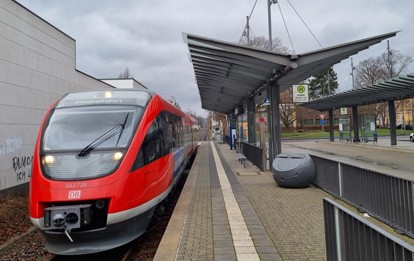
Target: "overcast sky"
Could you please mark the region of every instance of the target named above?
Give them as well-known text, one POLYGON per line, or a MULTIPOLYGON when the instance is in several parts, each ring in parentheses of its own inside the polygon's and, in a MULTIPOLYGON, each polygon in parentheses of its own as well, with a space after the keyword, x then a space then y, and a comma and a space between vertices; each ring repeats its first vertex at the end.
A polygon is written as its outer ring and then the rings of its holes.
MULTIPOLYGON (((206 1, 192 0, 164 0, 160 1, 148 0, 73 0, 67 1, 45 0, 17 0, 23 5, 76 40, 77 52, 77 69, 98 78, 115 78, 128 66, 135 79, 166 98, 174 96, 184 110, 193 109, 198 115, 206 116, 207 112, 201 109, 201 104, 192 66, 188 58, 188 49, 182 38, 182 32, 213 38, 230 42, 237 42, 240 38, 246 23, 246 16, 250 14, 255 0, 210 0, 206 1)), ((311 1, 307 0, 289 0, 324 47, 340 44, 393 31, 402 30, 396 37, 390 39, 390 48, 399 50, 404 54, 414 56, 414 0, 389 1, 383 0, 348 0, 344 1, 326 0, 311 1)), ((295 49, 297 54, 321 48, 317 43, 286 0, 279 0, 295 49)), ((255 36, 268 36, 266 0, 258 0, 250 22, 251 28, 255 36)), ((284 44, 292 49, 277 5, 272 5, 272 36, 281 38, 284 44)), ((334 67, 339 79, 341 92, 352 88, 352 80, 349 74, 351 66, 349 58, 334 67)), ((387 50, 385 41, 352 57, 355 64, 372 56, 377 56, 387 50)), ((414 72, 414 66, 410 65, 409 72, 414 72)))

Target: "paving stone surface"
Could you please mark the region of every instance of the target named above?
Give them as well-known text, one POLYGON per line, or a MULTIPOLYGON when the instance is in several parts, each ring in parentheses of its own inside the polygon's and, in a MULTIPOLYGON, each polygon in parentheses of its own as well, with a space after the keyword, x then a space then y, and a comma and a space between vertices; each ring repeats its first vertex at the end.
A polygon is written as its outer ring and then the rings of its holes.
POLYGON ((277 250, 282 260, 326 260, 326 254, 324 230, 323 209, 322 201, 324 197, 332 198, 329 194, 318 188, 314 187, 295 189, 280 188, 273 179, 270 171, 261 171, 247 161, 245 169, 238 161, 235 152, 229 149, 227 144, 217 144, 222 154, 233 173, 240 173, 241 175, 233 175, 239 182, 251 207, 250 214, 257 216, 263 226, 252 226, 250 231, 254 240, 257 251, 263 253, 263 260, 273 260, 265 257, 264 255, 274 250, 267 248, 271 241, 277 250), (242 175, 246 173, 261 173, 256 175, 242 175))
POLYGON ((230 150, 227 144, 215 144, 231 187, 243 217, 245 223, 233 223, 232 228, 230 225, 210 143, 204 143, 199 149, 196 161, 197 165, 193 165, 196 169, 194 187, 177 253, 176 260, 238 260, 236 253, 244 253, 238 258, 249 260, 249 254, 255 252, 261 260, 326 260, 322 201, 324 197, 332 198, 328 194, 314 187, 303 189, 287 189, 278 187, 271 175, 270 171, 261 171, 249 162, 246 162, 246 169, 238 162, 235 151, 230 150), (245 235, 238 235, 238 229, 242 230, 247 227, 251 240, 244 240, 245 235))
MULTIPOLYGON (((199 160, 196 166, 197 170, 197 175, 190 205, 187 209, 187 217, 181 237, 180 243, 176 260, 214 260, 213 222, 212 213, 212 206, 210 180, 210 174, 209 162, 204 160, 199 160)), ((199 150, 197 157, 204 159, 208 157, 208 150, 202 146, 199 150)))

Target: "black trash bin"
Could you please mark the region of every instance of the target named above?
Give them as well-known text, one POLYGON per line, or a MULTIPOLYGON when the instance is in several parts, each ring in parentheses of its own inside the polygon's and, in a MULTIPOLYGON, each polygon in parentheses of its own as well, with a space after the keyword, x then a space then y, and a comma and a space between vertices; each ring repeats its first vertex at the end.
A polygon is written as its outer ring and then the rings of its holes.
POLYGON ((273 177, 275 181, 279 186, 284 187, 296 188, 307 187, 312 183, 315 177, 315 170, 314 163, 311 157, 307 154, 294 154, 290 155, 284 154, 279 154, 274 160, 272 164, 272 169, 273 177))
POLYGON ((373 135, 373 142, 376 143, 378 142, 378 135, 379 134, 375 133, 373 135))

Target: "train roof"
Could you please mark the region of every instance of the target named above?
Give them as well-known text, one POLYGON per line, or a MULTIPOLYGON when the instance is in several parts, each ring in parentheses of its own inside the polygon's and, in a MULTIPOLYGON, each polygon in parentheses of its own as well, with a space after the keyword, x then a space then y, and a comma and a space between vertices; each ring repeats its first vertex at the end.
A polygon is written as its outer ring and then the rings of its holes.
POLYGON ((97 90, 88 90, 76 92, 69 93, 64 96, 55 106, 55 108, 77 107, 80 106, 103 105, 134 105, 146 107, 148 103, 153 97, 157 96, 164 104, 170 110, 177 110, 186 115, 186 113, 182 111, 180 107, 163 98, 153 91, 146 89, 113 89, 105 90, 99 89, 97 90))
POLYGON ((62 98, 56 105, 57 108, 78 106, 99 105, 131 105, 146 106, 148 102, 156 93, 152 91, 148 90, 114 89, 116 90, 92 90, 77 92, 69 93, 62 98))

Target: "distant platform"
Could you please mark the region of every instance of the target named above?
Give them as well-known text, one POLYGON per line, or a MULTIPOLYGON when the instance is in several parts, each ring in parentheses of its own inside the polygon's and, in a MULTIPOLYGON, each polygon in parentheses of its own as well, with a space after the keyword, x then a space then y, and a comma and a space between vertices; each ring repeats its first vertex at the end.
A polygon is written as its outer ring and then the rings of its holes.
POLYGON ((410 142, 408 136, 400 137, 396 140, 398 145, 390 145, 389 139, 385 138, 378 139, 378 143, 367 142, 369 143, 334 142, 330 142, 326 140, 302 141, 286 141, 282 142, 282 149, 283 153, 304 153, 334 160, 385 174, 410 180, 414 180, 413 169, 414 171, 414 142, 410 142))

